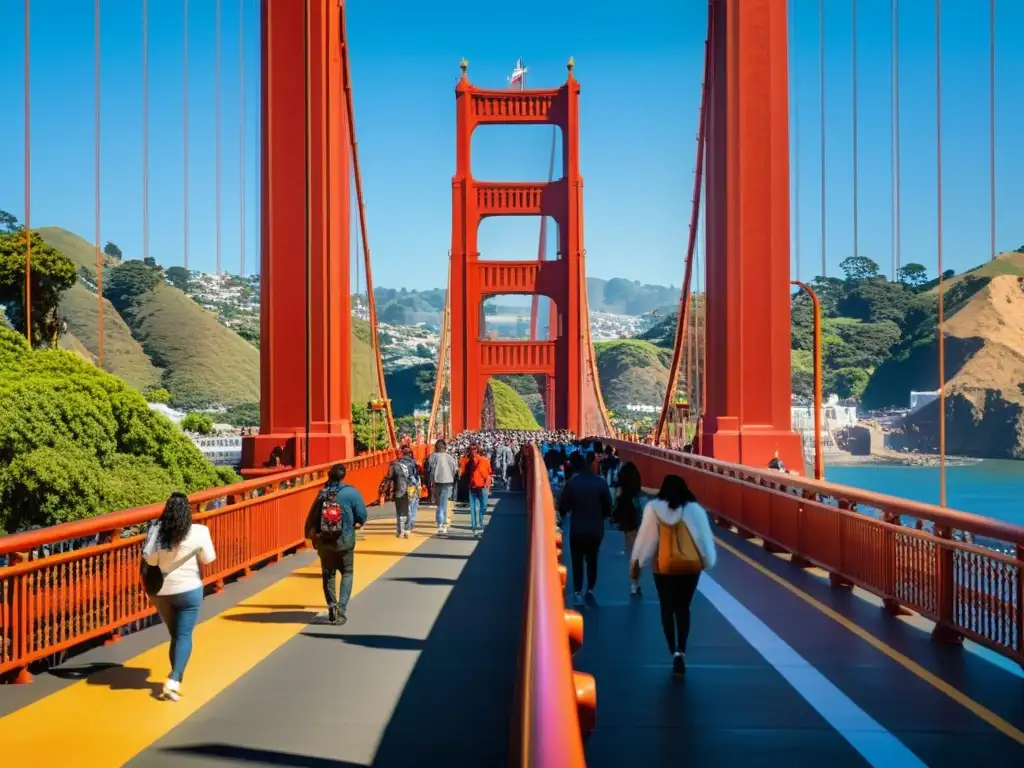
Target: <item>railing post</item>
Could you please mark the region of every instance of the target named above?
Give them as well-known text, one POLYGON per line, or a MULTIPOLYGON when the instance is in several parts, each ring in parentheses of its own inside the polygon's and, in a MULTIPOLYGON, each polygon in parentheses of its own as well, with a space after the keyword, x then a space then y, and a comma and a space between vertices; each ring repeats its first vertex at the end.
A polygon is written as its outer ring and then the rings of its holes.
MULTIPOLYGON (((1019 566, 1017 572, 1016 589, 1017 622, 1016 629, 1016 639, 1018 654, 1018 659, 1022 668, 1024 668, 1024 566, 1019 566)), ((1015 547, 1015 555, 1018 563, 1024 563, 1024 546, 1018 544, 1015 547)))
POLYGON ((934 531, 937 539, 935 557, 937 593, 936 597, 938 618, 931 635, 933 642, 951 645, 961 645, 964 637, 954 629, 954 551, 942 543, 951 539, 952 529, 936 525, 934 531))
MULTIPOLYGON (((897 559, 897 535, 893 530, 883 529, 884 589, 886 596, 882 598, 882 606, 886 613, 893 616, 911 615, 911 611, 903 607, 897 600, 896 589, 899 582, 899 571, 897 559)), ((882 521, 891 525, 901 526, 900 515, 887 511, 882 512, 882 521)))

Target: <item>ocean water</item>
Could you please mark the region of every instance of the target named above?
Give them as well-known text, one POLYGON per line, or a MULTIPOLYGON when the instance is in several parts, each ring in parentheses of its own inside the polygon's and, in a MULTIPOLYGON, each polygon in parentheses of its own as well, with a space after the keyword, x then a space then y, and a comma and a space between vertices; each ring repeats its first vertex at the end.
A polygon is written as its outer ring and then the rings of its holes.
MULTIPOLYGON (((986 460, 978 463, 964 466, 950 466, 946 468, 947 507, 954 509, 995 518, 1024 526, 1024 461, 986 460)), ((826 467, 825 480, 930 504, 939 504, 939 467, 920 467, 863 465, 826 467)))

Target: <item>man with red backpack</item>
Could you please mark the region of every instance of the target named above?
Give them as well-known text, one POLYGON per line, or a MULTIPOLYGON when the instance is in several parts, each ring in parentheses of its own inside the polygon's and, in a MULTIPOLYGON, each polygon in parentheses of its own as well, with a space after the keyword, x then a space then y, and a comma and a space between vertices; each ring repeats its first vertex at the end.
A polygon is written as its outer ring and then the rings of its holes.
POLYGON ((329 470, 328 481, 318 494, 308 514, 305 526, 305 535, 312 543, 320 558, 324 593, 330 623, 341 625, 347 622, 347 606, 352 592, 354 568, 354 552, 356 544, 356 531, 363 527, 367 519, 367 509, 360 493, 355 487, 344 483, 347 471, 345 464, 336 464, 329 470), (341 572, 341 593, 336 595, 336 575, 341 572))

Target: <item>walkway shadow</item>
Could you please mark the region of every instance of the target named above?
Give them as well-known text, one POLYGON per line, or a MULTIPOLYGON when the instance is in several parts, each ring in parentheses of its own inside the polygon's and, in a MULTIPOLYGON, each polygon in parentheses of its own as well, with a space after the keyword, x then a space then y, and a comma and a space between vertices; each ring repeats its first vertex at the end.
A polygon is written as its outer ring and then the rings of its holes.
POLYGON ((389 579, 389 581, 411 583, 426 586, 449 586, 457 583, 456 579, 436 577, 417 577, 411 576, 409 577, 400 577, 389 579))
MULTIPOLYGON (((373 765, 377 768, 400 768, 410 764, 409 744, 415 744, 417 765, 468 765, 498 768, 509 765, 511 724, 514 712, 527 544, 523 497, 509 494, 496 501, 484 536, 478 541, 425 640, 418 641, 420 653, 382 737, 373 765), (448 713, 440 717, 424 717, 426 712, 448 713)), ((448 580, 411 577, 403 580, 416 583, 448 580)))
POLYGON ((74 666, 65 666, 51 670, 49 674, 60 679, 71 680, 84 680, 87 685, 107 687, 111 690, 138 690, 149 691, 154 697, 162 691, 162 683, 149 679, 152 673, 150 669, 138 667, 127 667, 120 664, 100 662, 74 666))
POLYGON ((425 640, 403 636, 389 635, 363 634, 363 635, 337 634, 322 632, 304 632, 302 637, 307 637, 340 641, 346 644, 381 650, 418 651, 424 649, 425 640))
POLYGON ((274 610, 270 612, 265 612, 230 614, 226 614, 222 617, 231 621, 258 623, 293 624, 311 624, 323 610, 318 611, 306 610, 302 611, 290 610, 274 610))
POLYGON ((188 746, 164 748, 160 751, 177 756, 204 758, 228 762, 254 764, 270 766, 294 766, 298 768, 363 768, 361 764, 278 751, 259 749, 227 744, 198 744, 188 746))

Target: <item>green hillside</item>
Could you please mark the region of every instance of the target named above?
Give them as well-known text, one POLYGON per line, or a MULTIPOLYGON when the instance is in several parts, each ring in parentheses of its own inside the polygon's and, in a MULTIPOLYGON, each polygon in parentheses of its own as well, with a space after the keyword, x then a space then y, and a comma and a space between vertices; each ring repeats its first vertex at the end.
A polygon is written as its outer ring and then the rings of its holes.
POLYGON ((594 346, 597 357, 598 374, 605 403, 612 410, 621 411, 630 403, 652 404, 661 403, 668 380, 672 354, 671 350, 640 339, 624 339, 615 341, 596 342, 594 346))
POLYGON ((539 423, 517 392, 510 386, 502 381, 493 378, 488 381, 494 397, 497 428, 502 429, 535 430, 540 429, 539 423))
MULTIPOLYGON (((155 366, 140 344, 132 335, 131 329, 108 301, 104 298, 104 369, 122 379, 132 387, 144 392, 160 384, 162 371, 155 366)), ((98 355, 98 310, 96 294, 79 281, 64 294, 60 306, 60 314, 67 319, 70 334, 87 353, 89 360, 95 362, 98 355)), ((65 348, 76 348, 65 338, 61 342, 65 348)))
MULTIPOLYGON (((74 233, 59 227, 42 227, 35 230, 47 244, 63 253, 78 267, 88 272, 90 282, 95 282, 95 274, 96 256, 94 244, 74 233)), ((101 252, 105 268, 115 267, 119 262, 101 252)))
POLYGON ((164 369, 163 386, 171 392, 176 406, 194 407, 211 404, 233 405, 259 401, 259 351, 234 332, 223 325, 213 313, 203 309, 177 288, 161 283, 145 296, 140 303, 125 312, 125 318, 134 335, 154 364, 164 369))

